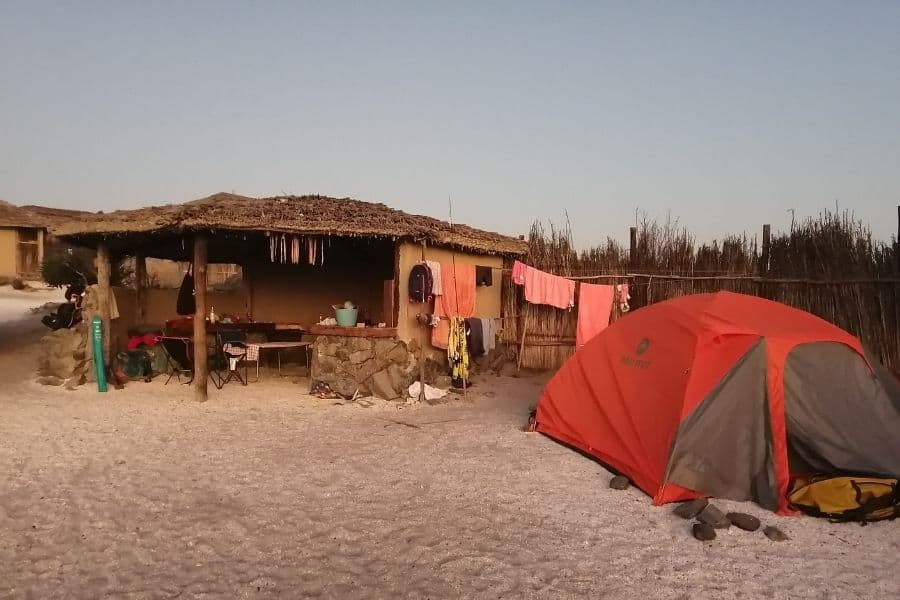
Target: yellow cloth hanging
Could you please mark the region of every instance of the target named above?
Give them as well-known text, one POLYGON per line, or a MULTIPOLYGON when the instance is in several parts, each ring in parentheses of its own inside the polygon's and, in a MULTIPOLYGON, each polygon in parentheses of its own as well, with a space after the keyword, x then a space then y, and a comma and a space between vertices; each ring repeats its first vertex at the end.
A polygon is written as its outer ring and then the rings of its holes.
POLYGON ((447 349, 448 359, 451 369, 451 377, 456 380, 468 381, 469 367, 469 355, 467 347, 465 323, 465 319, 460 317, 450 317, 450 330, 447 349))

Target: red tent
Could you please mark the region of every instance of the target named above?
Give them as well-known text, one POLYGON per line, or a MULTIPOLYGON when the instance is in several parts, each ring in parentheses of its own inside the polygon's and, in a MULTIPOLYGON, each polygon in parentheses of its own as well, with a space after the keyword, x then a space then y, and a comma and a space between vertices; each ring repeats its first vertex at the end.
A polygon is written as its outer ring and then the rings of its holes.
POLYGON ((867 358, 858 339, 822 319, 785 305, 755 297, 723 292, 682 297, 646 307, 617 321, 574 354, 549 383, 537 405, 537 430, 596 458, 629 477, 658 504, 706 496, 755 501, 768 509, 788 513, 786 495, 792 474, 842 472, 900 475, 900 384, 884 368, 867 358))

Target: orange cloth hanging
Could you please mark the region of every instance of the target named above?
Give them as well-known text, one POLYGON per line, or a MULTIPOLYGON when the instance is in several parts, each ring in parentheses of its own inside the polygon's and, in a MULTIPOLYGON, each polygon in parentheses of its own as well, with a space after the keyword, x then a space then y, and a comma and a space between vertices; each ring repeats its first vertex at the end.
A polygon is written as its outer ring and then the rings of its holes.
POLYGON ((476 287, 475 265, 467 264, 453 264, 453 262, 440 262, 443 294, 435 298, 435 313, 440 319, 439 325, 432 330, 432 345, 438 348, 447 349, 450 330, 449 317, 472 317, 475 311, 476 287))

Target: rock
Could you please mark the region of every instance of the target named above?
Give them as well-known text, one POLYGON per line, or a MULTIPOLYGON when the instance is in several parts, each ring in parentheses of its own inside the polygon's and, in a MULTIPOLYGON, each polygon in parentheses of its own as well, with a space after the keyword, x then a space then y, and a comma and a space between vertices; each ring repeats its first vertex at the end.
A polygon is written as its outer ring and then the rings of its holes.
POLYGON ((326 381, 332 390, 345 397, 352 397, 360 387, 358 383, 352 378, 345 376, 336 376, 326 381))
POLYGON ((36 381, 38 384, 50 386, 62 386, 65 380, 55 376, 41 376, 36 381))
POLYGON ((367 338, 350 338, 350 341, 348 343, 348 348, 353 352, 358 352, 362 351, 371 353, 374 346, 372 340, 367 338))
POLYGON ((505 362, 498 371, 498 375, 502 377, 516 377, 518 372, 516 364, 511 362, 505 362))
POLYGON ((418 353, 420 349, 420 345, 418 341, 414 339, 407 344, 407 348, 410 353, 414 354, 414 355, 418 353))
POLYGON ((385 356, 386 361, 391 364, 407 364, 409 360, 409 353, 406 347, 406 345, 401 342, 393 347, 385 356))
POLYGON ((783 532, 778 528, 774 526, 766 526, 763 531, 766 537, 773 541, 777 542, 788 541, 790 538, 783 532))
POLYGON ((712 504, 708 504, 697 516, 698 520, 717 529, 726 529, 731 526, 731 522, 722 511, 712 504))
POLYGON ((717 538, 716 530, 711 525, 704 523, 695 523, 692 527, 692 533, 694 538, 700 541, 711 541, 717 538))
POLYGON ((79 374, 67 379, 64 383, 64 388, 70 391, 74 391, 79 386, 84 384, 86 380, 83 374, 79 374))
POLYGON ((708 504, 708 500, 704 498, 700 498, 690 501, 681 503, 674 509, 673 513, 678 516, 684 519, 692 519, 705 509, 708 504))
POLYGON ((393 389, 390 376, 385 369, 374 374, 372 378, 371 387, 373 392, 376 396, 386 400, 392 400, 397 398, 401 395, 393 389))
POLYGON ((626 490, 630 485, 630 481, 627 477, 621 476, 614 476, 609 483, 609 488, 616 490, 626 490))
POLYGON ((758 530, 761 524, 758 518, 748 514, 742 513, 731 512, 726 514, 726 518, 736 527, 742 530, 752 532, 758 530))
POLYGON ((396 364, 391 364, 387 370, 392 389, 396 392, 398 397, 402 395, 402 391, 407 389, 412 382, 403 368, 396 364))
POLYGON ((370 350, 358 350, 349 354, 348 359, 350 363, 355 365, 360 364, 372 358, 373 354, 370 350))
POLYGON ((452 385, 452 378, 448 375, 443 375, 441 376, 435 377, 432 383, 433 386, 442 389, 449 389, 452 385))

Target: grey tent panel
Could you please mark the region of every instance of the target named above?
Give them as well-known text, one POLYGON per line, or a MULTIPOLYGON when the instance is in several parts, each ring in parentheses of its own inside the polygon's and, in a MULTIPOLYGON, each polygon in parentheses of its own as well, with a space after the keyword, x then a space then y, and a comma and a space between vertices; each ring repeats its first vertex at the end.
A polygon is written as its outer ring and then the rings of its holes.
POLYGON ((743 356, 716 387, 679 426, 669 460, 665 481, 712 496, 737 500, 754 500, 766 509, 776 510, 778 506, 778 493, 772 458, 771 432, 767 399, 766 350, 764 341, 759 341, 743 356))
POLYGON ((899 475, 900 469, 900 398, 895 397, 897 386, 889 374, 872 372, 861 355, 846 345, 830 342, 818 342, 800 345, 790 353, 786 361, 784 375, 786 425, 793 470, 803 468, 826 473, 842 472, 899 475))

